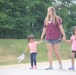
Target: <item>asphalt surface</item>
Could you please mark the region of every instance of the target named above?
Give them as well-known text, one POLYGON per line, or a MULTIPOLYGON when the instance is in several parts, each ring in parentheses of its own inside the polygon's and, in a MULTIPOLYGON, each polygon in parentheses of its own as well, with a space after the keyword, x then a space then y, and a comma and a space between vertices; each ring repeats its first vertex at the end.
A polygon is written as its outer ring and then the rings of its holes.
MULTIPOLYGON (((46 70, 44 69, 48 67, 48 62, 37 63, 37 69, 29 69, 30 67, 30 63, 26 64, 20 64, 12 65, 4 66, 0 66, 0 75, 76 75, 76 69, 75 70, 71 70, 67 69, 71 66, 71 64, 70 60, 64 60, 62 61, 63 65, 63 69, 59 69, 58 66, 58 62, 56 61, 53 62, 53 70, 46 70)), ((76 63, 75 63, 75 67, 76 67, 76 63)), ((76 62, 76 60, 74 61, 76 62)))

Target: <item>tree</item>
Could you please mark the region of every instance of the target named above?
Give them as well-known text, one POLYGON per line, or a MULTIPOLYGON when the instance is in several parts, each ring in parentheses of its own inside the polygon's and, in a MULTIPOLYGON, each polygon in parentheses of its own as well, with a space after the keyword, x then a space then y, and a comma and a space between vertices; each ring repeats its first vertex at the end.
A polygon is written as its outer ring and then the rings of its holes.
POLYGON ((71 38, 70 37, 72 34, 72 30, 73 26, 75 26, 76 22, 75 21, 75 17, 76 13, 75 15, 76 9, 75 11, 76 6, 72 3, 72 0, 58 0, 59 2, 58 4, 57 2, 55 3, 56 7, 55 5, 57 12, 57 14, 60 15, 63 21, 63 26, 65 30, 67 37, 67 38, 71 38), (73 25, 73 24, 74 24, 75 25, 73 25))
POLYGON ((33 34, 37 37, 35 38, 40 38, 40 34, 43 27, 43 23, 46 16, 47 10, 48 7, 50 6, 54 6, 56 9, 58 15, 60 15, 60 17, 61 17, 63 21, 63 25, 65 30, 69 37, 70 32, 68 35, 68 31, 70 31, 69 27, 70 28, 73 28, 71 27, 75 26, 76 22, 75 20, 76 20, 75 16, 76 14, 75 15, 76 9, 75 11, 76 5, 75 6, 72 2, 72 0, 0 0, 0 9, 1 7, 0 14, 0 38, 27 38, 28 35, 33 34))

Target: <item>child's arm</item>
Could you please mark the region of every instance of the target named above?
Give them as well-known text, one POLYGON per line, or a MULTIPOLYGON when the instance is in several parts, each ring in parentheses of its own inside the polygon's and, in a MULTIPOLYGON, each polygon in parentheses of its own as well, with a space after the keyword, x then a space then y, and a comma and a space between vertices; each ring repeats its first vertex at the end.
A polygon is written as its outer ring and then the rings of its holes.
POLYGON ((71 38, 70 40, 66 40, 67 43, 72 43, 72 42, 71 38))
POLYGON ((38 41, 37 44, 39 44, 43 42, 42 39, 39 43, 38 41))
POLYGON ((29 48, 29 47, 28 45, 24 52, 25 53, 29 48))

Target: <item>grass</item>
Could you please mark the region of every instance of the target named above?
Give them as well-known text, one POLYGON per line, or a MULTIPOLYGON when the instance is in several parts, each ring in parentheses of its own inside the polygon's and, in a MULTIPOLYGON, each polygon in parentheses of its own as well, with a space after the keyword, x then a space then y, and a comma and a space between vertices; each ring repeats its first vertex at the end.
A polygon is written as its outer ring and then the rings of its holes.
MULTIPOLYGON (((22 54, 27 46, 27 40, 25 39, 0 39, 0 67, 2 65, 17 64, 18 64, 17 57, 22 54)), ((43 43, 38 45, 37 48, 38 53, 37 54, 37 62, 44 62, 48 61, 47 51, 46 44, 44 41, 43 43)), ((67 42, 62 42, 60 48, 61 58, 62 60, 67 59, 71 58, 70 57, 71 51, 70 46, 72 45, 65 43, 67 42)), ((25 58, 21 63, 29 63, 30 61, 30 55, 29 57, 30 53, 29 55, 29 49, 26 53, 25 58)), ((53 54, 53 60, 57 60, 55 55, 53 52, 54 56, 53 54)), ((39 39, 36 40, 39 41, 39 39)))

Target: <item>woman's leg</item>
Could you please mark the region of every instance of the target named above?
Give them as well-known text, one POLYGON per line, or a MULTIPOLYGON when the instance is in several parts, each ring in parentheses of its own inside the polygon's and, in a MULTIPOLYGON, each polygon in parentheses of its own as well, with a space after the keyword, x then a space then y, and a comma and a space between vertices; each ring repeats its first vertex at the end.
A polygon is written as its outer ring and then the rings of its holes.
POLYGON ((54 47, 54 51, 59 62, 60 64, 61 62, 61 58, 59 50, 60 44, 60 43, 53 45, 54 47))
POLYGON ((62 69, 61 57, 59 50, 60 44, 60 43, 52 45, 54 46, 54 51, 58 60, 59 64, 59 68, 62 69))
POLYGON ((48 51, 48 57, 50 66, 52 66, 52 44, 48 43, 46 43, 48 51))

